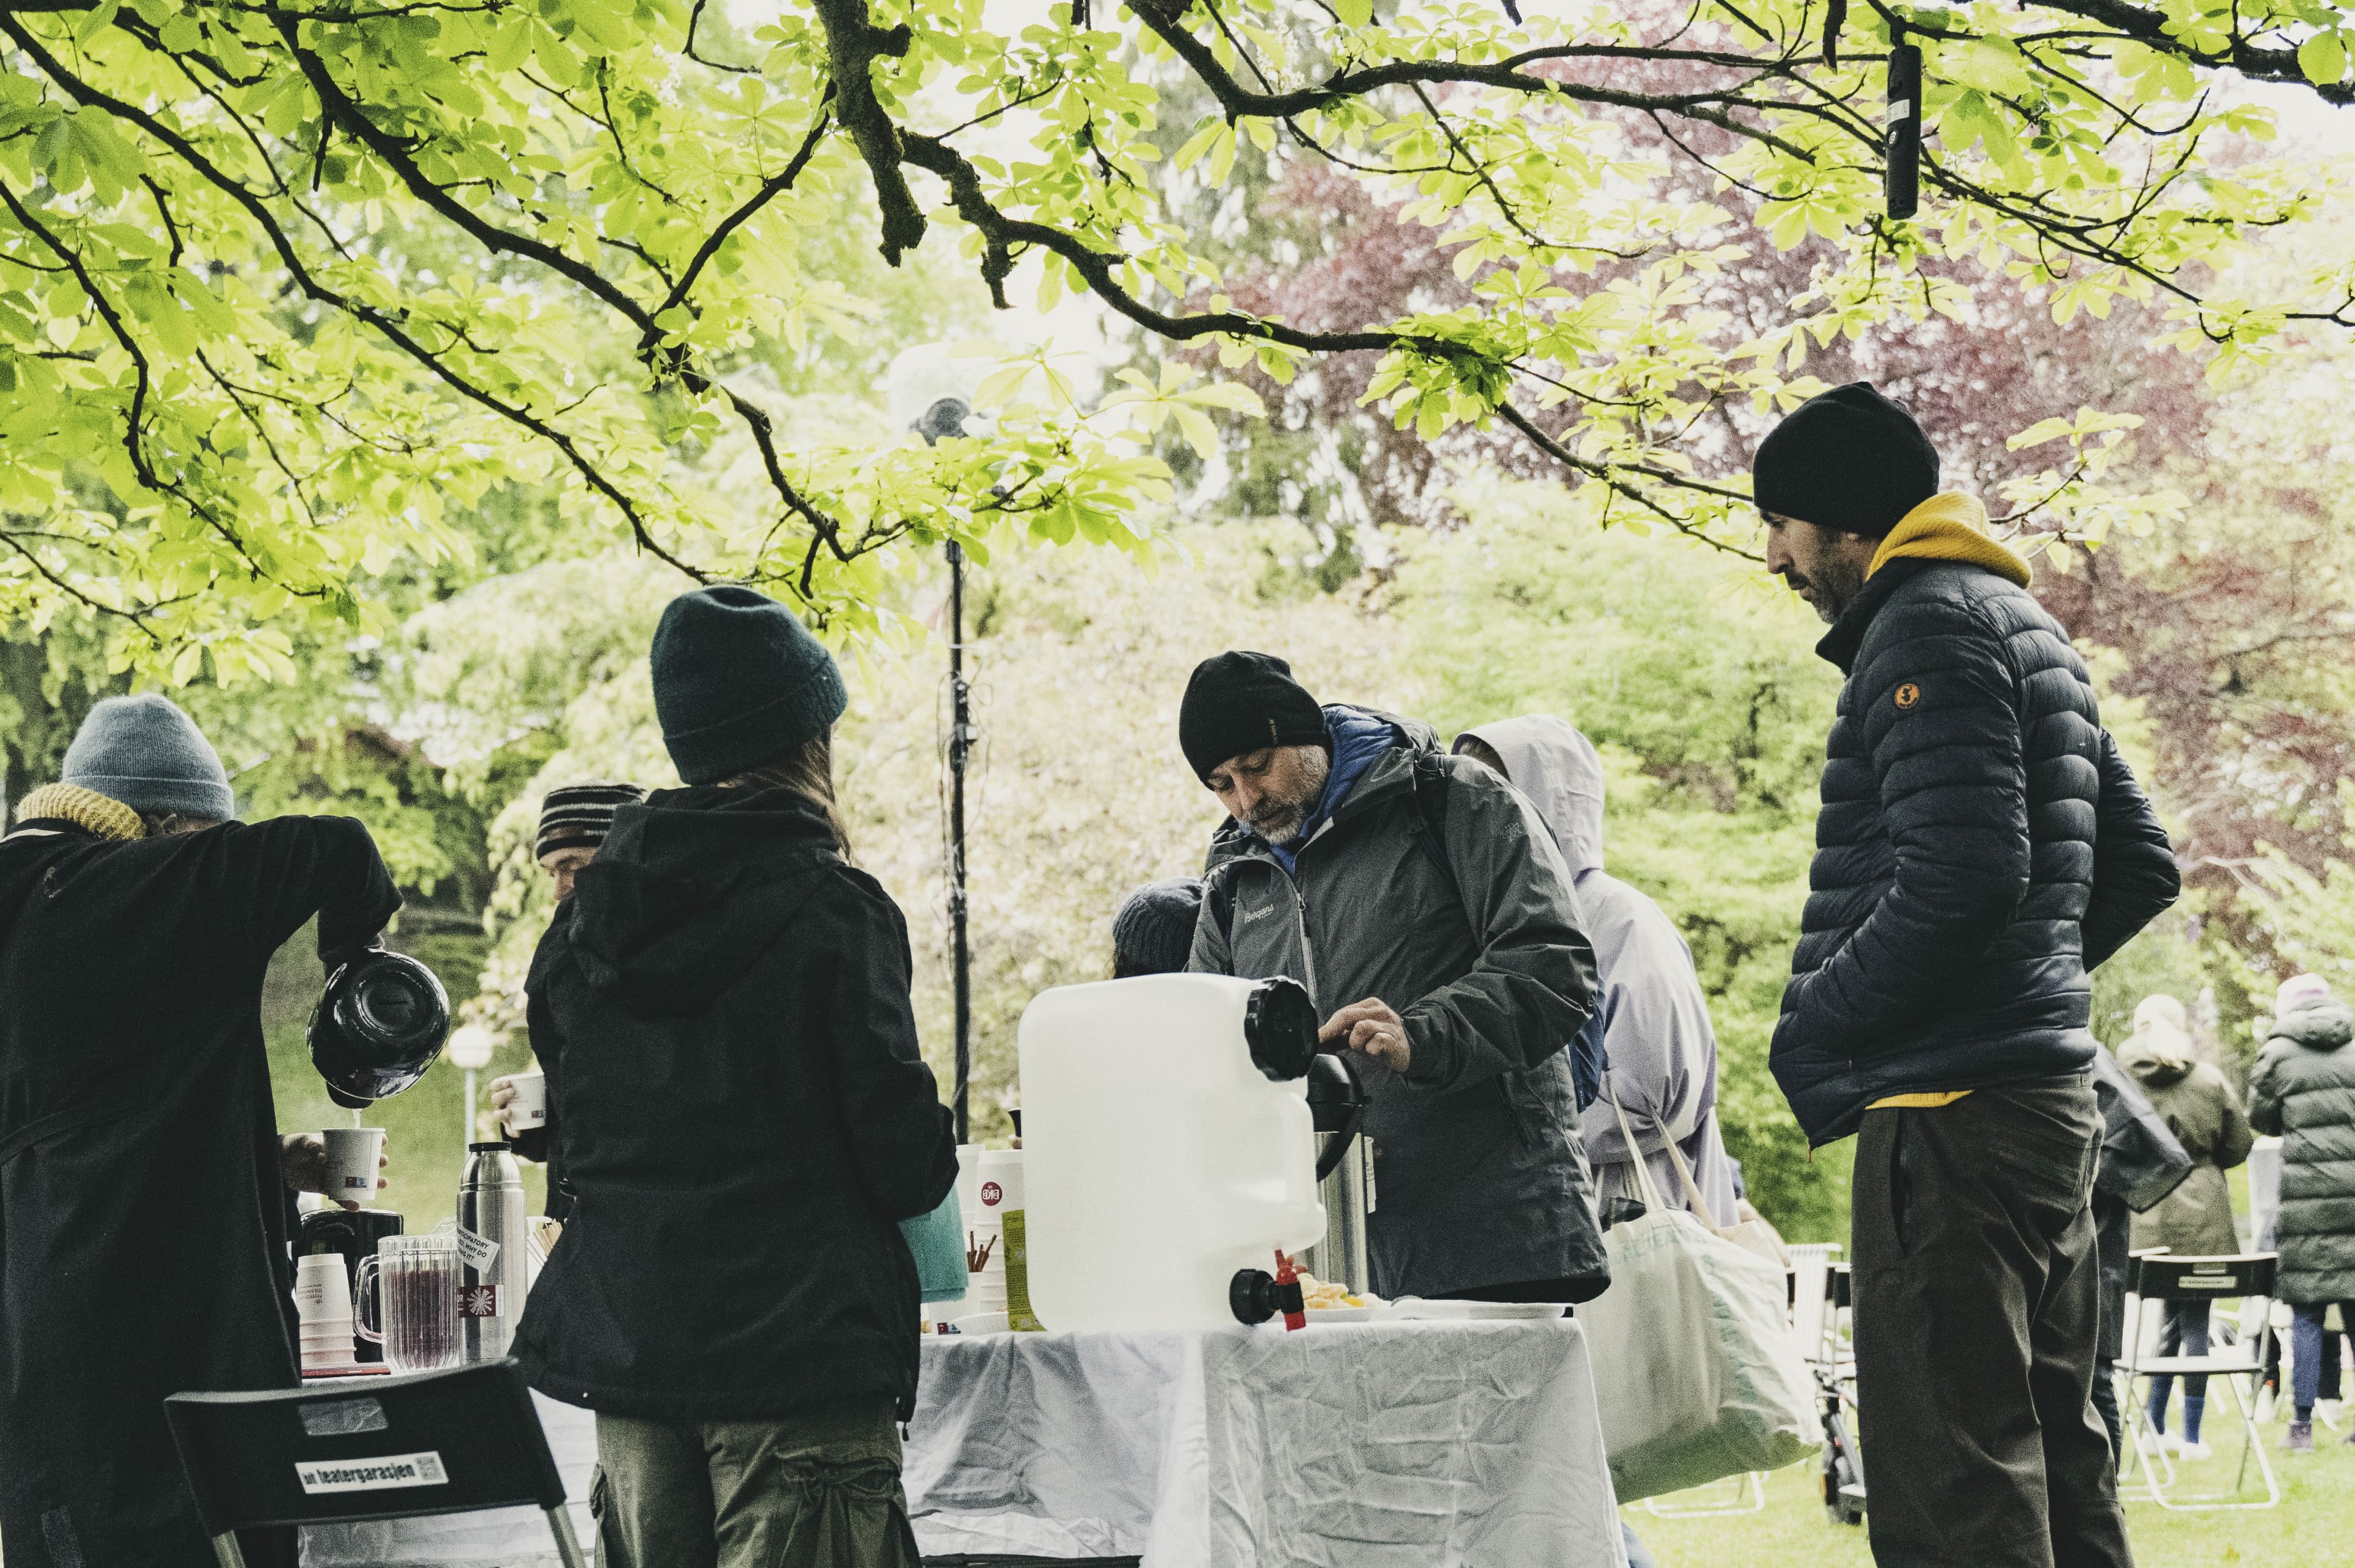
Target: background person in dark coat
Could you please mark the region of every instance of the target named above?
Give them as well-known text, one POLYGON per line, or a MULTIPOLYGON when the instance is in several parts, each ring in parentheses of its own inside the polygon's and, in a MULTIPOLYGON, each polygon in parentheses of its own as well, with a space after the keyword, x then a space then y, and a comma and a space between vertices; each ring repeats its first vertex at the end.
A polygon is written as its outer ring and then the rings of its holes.
MULTIPOLYGON (((536 834, 535 859, 550 878, 559 909, 571 896, 579 872, 591 863, 611 832, 615 813, 622 806, 641 803, 647 791, 634 783, 598 780, 549 789, 543 801, 536 834)), ((548 1166, 544 1213, 559 1223, 570 1217, 571 1197, 554 1139, 552 1118, 540 1126, 517 1132, 507 1128, 518 1157, 548 1166)), ((544 997, 546 970, 561 946, 550 940, 559 921, 554 917, 539 940, 526 977, 527 998, 544 997)), ((514 1076, 495 1078, 490 1086, 492 1106, 503 1124, 515 1095, 514 1076)))
POLYGON ((1199 972, 1300 979, 1326 1014, 1327 1048, 1358 1052, 1369 1102, 1364 1129, 1376 1148, 1377 1205, 1367 1227, 1373 1284, 1380 1294, 1574 1303, 1600 1293, 1610 1278, 1582 1149, 1568 1042, 1595 1008, 1595 966, 1564 863, 1537 810, 1496 773, 1468 758, 1442 756, 1429 726, 1346 705, 1322 706, 1269 654, 1228 652, 1196 668, 1180 710, 1180 747, 1231 817, 1214 832, 1189 969, 1199 972))
POLYGON ((1116 912, 1113 925, 1114 956, 1113 979, 1185 972, 1191 949, 1204 890, 1199 878, 1173 878, 1148 884, 1131 892, 1116 912))
POLYGON ((2028 564, 1988 536, 1976 499, 1938 493, 1937 454, 1905 410, 1860 382, 1811 398, 1760 444, 1753 490, 1767 525, 1767 564, 1833 625, 1817 650, 1846 674, 1828 746, 1811 892, 1769 1060, 1811 1144, 1859 1132, 1852 1200, 1856 1335, 1861 1416, 1870 1442, 1870 1538, 1880 1563, 2100 1568, 2129 1563, 2108 1440, 2090 1404, 2100 1312, 2091 1199, 2104 1127, 2091 1086, 2088 973, 2173 900, 2179 882, 2164 832, 2099 721, 2092 681, 2063 631, 2027 591, 2028 564))
POLYGON ((2096 1050, 2091 1076, 2105 1129, 2091 1204, 2095 1229, 2102 1299, 2101 1323, 2092 1399, 2107 1430, 2114 1454, 2122 1451, 2122 1426, 2114 1367, 2122 1351, 2134 1218, 2160 1202, 2191 1172, 2191 1160, 2123 1066, 2105 1050, 2096 1050))
POLYGON ((744 587, 715 587, 683 595, 666 609, 652 647, 653 689, 667 747, 687 786, 626 808, 560 911, 529 1017, 575 1207, 527 1307, 516 1351, 536 1388, 598 1413, 600 1568, 918 1568, 901 1488, 897 1422, 912 1411, 920 1351, 918 1274, 897 1222, 930 1213, 954 1186, 957 1167, 951 1118, 917 1049, 905 920, 877 882, 848 864, 833 792, 829 731, 846 699, 833 660, 786 608, 744 587))
MULTIPOLYGON (((208 1568, 215 1559, 186 1491, 162 1407, 171 1393, 294 1387, 297 1382, 289 1255, 290 1185, 314 1191, 323 1173, 320 1139, 278 1134, 260 1010, 265 970, 275 950, 316 914, 320 954, 330 970, 374 939, 400 903, 365 827, 350 819, 299 816, 240 825, 227 776, 209 745, 176 705, 152 694, 100 702, 65 756, 62 783, 32 791, 0 849, 0 1557, 17 1564, 208 1568)), ((292 1563, 292 1540, 254 1538, 252 1563, 292 1563)))
POLYGON ((2291 1451, 2312 1451, 2312 1408, 2317 1400, 2325 1346, 2336 1347, 2336 1336, 2325 1336, 2325 1318, 2329 1305, 2339 1304, 2343 1321, 2355 1323, 2355 1013, 2333 996, 2322 978, 2307 974, 2285 982, 2276 997, 2275 1019, 2250 1082, 2249 1120, 2258 1132, 2284 1138, 2281 1211, 2276 1226, 2280 1257, 2278 1296, 2293 1306, 2293 1419, 2287 1437, 2291 1451))

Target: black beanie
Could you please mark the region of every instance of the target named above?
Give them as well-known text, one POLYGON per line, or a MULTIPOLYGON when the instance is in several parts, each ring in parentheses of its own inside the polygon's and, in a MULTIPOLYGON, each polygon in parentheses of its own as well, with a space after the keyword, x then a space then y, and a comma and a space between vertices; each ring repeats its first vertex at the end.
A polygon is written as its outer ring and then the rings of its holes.
POLYGON ((1124 977, 1181 972, 1188 967, 1204 892, 1204 883, 1195 878, 1177 878, 1149 884, 1134 891, 1122 904, 1112 924, 1117 969, 1124 977))
POLYGON ((1180 708, 1180 747, 1198 777, 1207 779, 1217 768, 1234 758, 1271 747, 1326 744, 1327 733, 1320 705, 1292 676, 1288 662, 1277 657, 1252 652, 1226 652, 1201 662, 1192 673, 1180 708))
POLYGON ((847 694, 833 656, 785 606, 748 587, 720 585, 684 593, 666 607, 653 640, 650 658, 654 697, 666 747, 684 783, 710 785, 783 758, 826 731, 847 706, 847 694))
POLYGON ((1939 493, 1939 455, 1907 410, 1861 380, 1838 387, 1807 400, 1775 427, 1759 445, 1753 465, 1753 496, 1758 510, 1845 532, 1875 536, 1885 535, 1916 506, 1939 493))

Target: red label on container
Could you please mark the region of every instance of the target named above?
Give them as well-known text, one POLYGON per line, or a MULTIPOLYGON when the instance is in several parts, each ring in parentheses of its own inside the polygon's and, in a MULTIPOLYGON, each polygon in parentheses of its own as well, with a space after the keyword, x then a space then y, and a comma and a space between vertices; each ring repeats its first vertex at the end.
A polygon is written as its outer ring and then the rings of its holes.
POLYGON ((484 1284, 461 1287, 457 1296, 459 1316, 463 1319, 491 1319, 498 1316, 497 1287, 496 1284, 484 1284))
POLYGON ((994 1181, 985 1181, 979 1191, 984 1206, 996 1206, 1002 1202, 1003 1191, 1000 1185, 994 1181))

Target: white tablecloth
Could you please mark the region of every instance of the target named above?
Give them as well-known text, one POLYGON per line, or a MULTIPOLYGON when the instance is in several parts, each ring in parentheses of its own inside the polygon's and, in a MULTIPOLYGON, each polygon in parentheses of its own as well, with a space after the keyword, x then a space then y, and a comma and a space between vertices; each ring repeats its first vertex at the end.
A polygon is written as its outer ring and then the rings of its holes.
POLYGON ((965 1552, 1077 1557, 1134 1555, 1159 1568, 1625 1568, 1624 1550, 1581 1328, 1561 1320, 1322 1325, 1291 1335, 1271 1328, 1180 1334, 1038 1334, 927 1340, 920 1401, 907 1451, 904 1484, 925 1555, 965 1552))
MULTIPOLYGON (((1583 1336, 1574 1320, 1322 1325, 1290 1335, 1270 1328, 1181 1334, 1031 1334, 926 1339, 919 1404, 906 1446, 905 1484, 920 1543, 927 1557, 965 1552, 1074 1557, 1137 1555, 1154 1568, 1625 1568, 1583 1336)), ((554 1568, 547 1522, 532 1509, 304 1531, 305 1568, 474 1564, 554 1568)), ((587 1503, 594 1462, 593 1415, 535 1395, 584 1549, 594 1550, 587 1503)))

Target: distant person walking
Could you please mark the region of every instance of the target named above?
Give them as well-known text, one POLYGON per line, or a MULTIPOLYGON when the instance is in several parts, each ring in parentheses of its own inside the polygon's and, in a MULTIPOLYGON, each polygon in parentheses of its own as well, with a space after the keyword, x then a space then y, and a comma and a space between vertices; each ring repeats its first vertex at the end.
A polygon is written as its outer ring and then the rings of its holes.
POLYGON ((2312 1413, 2319 1391, 2324 1351, 2326 1312, 2336 1303, 2345 1322, 2355 1323, 2355 1012, 2332 996, 2326 980, 2302 974, 2281 986, 2268 1038, 2251 1079, 2249 1120, 2257 1131, 2284 1138, 2280 1213, 2276 1226, 2280 1256, 2278 1293, 2293 1308, 2293 1419, 2286 1439, 2291 1452, 2313 1452, 2312 1413))
MULTIPOLYGON (((2193 1164, 2191 1171, 2166 1199, 2136 1219, 2131 1235, 2134 1251, 2165 1248, 2178 1256, 2222 1256, 2241 1251, 2225 1171, 2245 1162, 2255 1137, 2231 1084, 2219 1068, 2198 1059, 2182 1003, 2171 996, 2151 996, 2137 1006, 2135 1032, 2117 1054, 2193 1164)), ((2208 1353, 2211 1299, 2169 1300, 2161 1353, 2197 1356, 2208 1353)), ((2186 1460, 2205 1459, 2210 1451, 2200 1439, 2207 1381, 2204 1375, 2186 1374, 2179 1452, 2186 1460)), ((2148 1405, 2150 1423, 2163 1444, 2172 1378, 2163 1374, 2153 1377, 2148 1405)))
POLYGON ((1633 1162, 1642 1157, 1665 1203, 1684 1211, 1695 1207, 1662 1141, 1673 1139, 1701 1195, 1704 1223, 1722 1229, 1737 1223, 1734 1175, 1717 1123, 1718 1059, 1712 1023, 1687 943, 1653 900, 1604 870, 1605 779, 1600 756, 1589 738, 1562 718, 1540 714, 1487 724, 1463 732, 1453 748, 1502 773, 1537 809, 1563 855, 1595 955, 1599 979, 1598 1016, 1609 1065, 1607 1078, 1644 1147, 1631 1150, 1608 1097, 1586 1107, 1578 1120, 1586 1156, 1593 1164, 1596 1202, 1607 1212, 1613 1200, 1639 1192, 1633 1162))
POLYGON ((1971 495, 1938 493, 1938 454, 1903 408, 1859 382, 1810 398, 1760 443, 1753 490, 1766 524, 1766 562, 1832 626, 1817 651, 1845 674, 1828 744, 1809 895, 1769 1060, 1812 1146, 1858 1133, 1852 1204, 1856 1345, 1862 1425, 1870 1435, 1870 1542, 1879 1563, 2002 1568, 2115 1568, 2130 1563, 2110 1445, 2090 1402, 2101 1314, 2091 1199, 2105 1126, 2086 1071, 2098 1046, 2088 1029, 2092 970, 2176 898, 2180 881, 2163 828, 2100 722, 2093 681, 2064 630, 2028 591, 2028 562, 1987 535, 1985 510, 1971 495))

